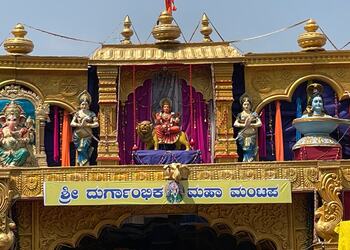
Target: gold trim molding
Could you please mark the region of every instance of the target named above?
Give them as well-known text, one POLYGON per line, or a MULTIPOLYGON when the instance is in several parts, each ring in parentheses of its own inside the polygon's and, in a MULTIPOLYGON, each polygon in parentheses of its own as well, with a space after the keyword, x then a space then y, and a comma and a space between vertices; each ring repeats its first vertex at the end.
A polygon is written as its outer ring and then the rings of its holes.
POLYGON ((297 52, 275 53, 262 53, 257 54, 253 53, 245 54, 242 61, 248 66, 262 66, 289 65, 287 66, 296 65, 324 64, 346 64, 350 63, 350 50, 346 51, 331 51, 311 52, 313 53, 305 52, 297 52))
POLYGON ((88 67, 88 58, 84 57, 59 57, 27 56, 23 55, 19 56, 11 55, 4 56, 0 56, 0 69, 9 69, 14 68, 26 70, 40 69, 41 70, 45 69, 56 70, 80 70, 87 71, 88 67))
POLYGON ((204 43, 179 44, 164 48, 154 44, 134 45, 104 45, 93 54, 91 58, 90 63, 94 65, 101 65, 105 64, 112 65, 132 65, 136 63, 139 64, 158 64, 177 63, 183 61, 190 62, 200 62, 215 63, 216 61, 227 60, 231 61, 236 60, 241 61, 241 56, 236 49, 226 42, 216 42, 211 44, 204 43))
MULTIPOLYGON (((116 166, 106 166, 66 168, 51 167, 41 168, 10 168, 13 189, 17 190, 22 198, 39 198, 43 197, 43 181, 50 181, 143 181, 164 180, 163 166, 131 166, 133 165, 115 167, 116 166)), ((187 165, 190 170, 189 180, 252 180, 275 179, 287 179, 291 181, 293 192, 306 191, 313 191, 321 173, 319 168, 320 162, 316 161, 288 161, 286 162, 263 162, 241 163, 226 163, 195 165, 187 165)), ((344 181, 349 178, 350 166, 350 161, 340 161, 340 173, 347 173, 346 176, 339 177, 344 181)), ((332 162, 326 162, 332 165, 332 162)), ((0 169, 0 173, 4 170, 0 169)))

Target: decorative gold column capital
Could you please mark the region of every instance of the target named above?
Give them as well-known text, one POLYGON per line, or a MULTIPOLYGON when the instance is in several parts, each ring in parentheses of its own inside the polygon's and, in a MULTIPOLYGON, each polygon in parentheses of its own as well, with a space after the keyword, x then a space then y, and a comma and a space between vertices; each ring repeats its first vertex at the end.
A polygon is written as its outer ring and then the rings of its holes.
MULTIPOLYGON (((320 195, 322 199, 322 206, 317 209, 315 213, 315 223, 314 225, 317 235, 323 239, 323 244, 329 244, 333 246, 338 240, 338 235, 334 231, 337 224, 342 220, 343 212, 343 206, 339 197, 342 188, 340 179, 341 173, 339 166, 320 166, 320 170, 321 174, 318 182, 316 185, 317 190, 320 195)), ((334 249, 332 248, 326 248, 329 249, 334 249)))
POLYGON ((232 85, 233 65, 228 63, 226 64, 214 64, 212 69, 214 74, 214 84, 215 108, 216 118, 215 116, 216 133, 214 151, 215 162, 231 162, 236 161, 238 157, 237 152, 237 147, 235 142, 233 138, 232 113, 232 109, 231 108, 233 100, 232 85))
POLYGON ((116 103, 117 101, 117 96, 116 92, 117 88, 117 83, 116 83, 118 76, 118 68, 116 67, 109 67, 99 66, 97 69, 97 73, 99 80, 99 103, 116 103))
POLYGON ((12 230, 15 229, 15 225, 13 221, 8 217, 8 212, 11 206, 11 202, 13 197, 13 193, 10 188, 10 171, 2 171, 1 169, 0 174, 0 250, 9 250, 12 245, 14 241, 14 234, 12 230))
POLYGON ((100 110, 99 114, 100 126, 100 141, 98 147, 98 157, 97 159, 98 165, 113 165, 118 164, 119 160, 119 152, 117 139, 118 135, 117 126, 116 127, 117 121, 116 106, 118 102, 117 97, 117 87, 118 71, 118 67, 104 66, 99 66, 97 69, 97 73, 99 80, 99 102, 100 110))

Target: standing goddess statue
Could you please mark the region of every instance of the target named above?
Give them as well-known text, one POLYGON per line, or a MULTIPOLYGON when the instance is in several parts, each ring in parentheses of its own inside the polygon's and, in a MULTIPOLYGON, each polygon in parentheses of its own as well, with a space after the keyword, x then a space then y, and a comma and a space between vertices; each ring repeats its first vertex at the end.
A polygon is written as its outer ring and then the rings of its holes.
POLYGON ((252 105, 250 98, 245 95, 240 98, 240 103, 242 108, 242 112, 238 114, 237 118, 234 124, 234 126, 240 129, 240 130, 236 139, 242 148, 243 152, 243 162, 250 162, 255 160, 258 149, 257 142, 256 144, 257 129, 262 126, 261 121, 257 113, 251 111, 252 105))
POLYGON ((95 113, 90 110, 89 107, 91 103, 91 97, 89 93, 85 90, 78 96, 79 104, 79 110, 75 113, 71 122, 71 126, 76 128, 73 135, 73 142, 76 148, 78 155, 78 166, 85 166, 89 165, 89 161, 94 148, 90 146, 93 137, 92 128, 95 128, 99 126, 98 119, 95 113))

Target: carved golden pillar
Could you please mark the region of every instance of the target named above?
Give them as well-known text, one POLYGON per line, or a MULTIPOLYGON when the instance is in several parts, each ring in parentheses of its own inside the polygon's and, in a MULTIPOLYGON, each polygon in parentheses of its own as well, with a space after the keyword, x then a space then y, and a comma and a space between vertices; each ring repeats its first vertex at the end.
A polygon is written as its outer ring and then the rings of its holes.
POLYGON ((318 183, 316 184, 317 190, 320 195, 322 199, 322 206, 317 209, 315 213, 315 222, 314 226, 317 236, 321 237, 323 240, 315 245, 314 249, 325 249, 334 250, 338 249, 338 235, 334 231, 337 224, 342 220, 343 214, 343 206, 341 200, 339 199, 339 195, 342 189, 340 176, 341 176, 340 166, 326 166, 327 162, 323 163, 318 163, 321 164, 320 169, 321 174, 318 183))
POLYGON ((45 150, 44 142, 45 132, 45 128, 46 122, 48 118, 49 112, 49 105, 47 104, 42 104, 42 105, 36 108, 36 117, 37 117, 36 121, 36 125, 39 129, 37 134, 36 135, 36 141, 40 143, 36 144, 38 145, 36 149, 35 155, 38 162, 39 167, 47 167, 46 155, 45 150))
POLYGON ((214 76, 215 92, 215 111, 216 115, 215 120, 216 131, 214 151, 214 162, 232 162, 237 161, 238 156, 237 153, 237 147, 235 142, 233 138, 232 115, 232 104, 233 100, 232 89, 232 85, 233 65, 228 63, 226 64, 214 64, 213 67, 214 76))
POLYGON ((100 141, 98 145, 98 150, 97 165, 115 165, 119 163, 119 152, 117 139, 116 122, 117 88, 116 80, 118 75, 118 68, 109 66, 99 66, 97 70, 99 81, 99 111, 100 133, 100 141))
POLYGON ((10 172, 8 171, 1 171, 0 174, 0 250, 9 250, 12 245, 14 241, 14 234, 11 230, 15 229, 15 225, 13 221, 8 217, 8 212, 11 206, 12 196, 13 198, 13 193, 10 189, 10 172))

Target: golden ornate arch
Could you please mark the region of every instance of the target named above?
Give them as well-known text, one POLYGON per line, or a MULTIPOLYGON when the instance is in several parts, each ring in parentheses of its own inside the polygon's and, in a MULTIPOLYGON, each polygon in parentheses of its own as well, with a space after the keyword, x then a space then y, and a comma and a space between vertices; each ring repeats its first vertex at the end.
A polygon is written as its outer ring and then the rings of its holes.
POLYGON ((289 84, 287 88, 285 89, 283 94, 276 94, 268 97, 262 100, 258 103, 256 107, 256 111, 259 112, 261 111, 263 107, 272 102, 277 100, 281 100, 291 102, 294 92, 299 85, 309 80, 317 81, 321 81, 326 83, 331 86, 331 87, 337 94, 339 98, 339 100, 343 100, 350 97, 345 93, 345 91, 342 85, 333 79, 327 76, 319 74, 311 74, 299 78, 290 84, 289 84))
POLYGON ((126 213, 121 216, 115 220, 111 219, 108 219, 100 221, 94 228, 90 229, 84 229, 80 230, 73 235, 72 238, 66 238, 58 239, 51 244, 48 249, 50 250, 54 250, 60 245, 68 245, 73 247, 77 247, 82 239, 86 236, 88 235, 93 237, 97 239, 100 235, 103 229, 108 226, 114 226, 118 228, 120 227, 123 221, 127 218, 131 216, 131 214, 130 213, 126 213))
POLYGON ((51 105, 55 105, 60 107, 68 111, 69 112, 75 112, 77 108, 71 105, 71 104, 57 99, 47 98, 45 101, 45 103, 47 103, 51 105))
POLYGON ((32 83, 26 81, 15 79, 10 79, 0 82, 0 89, 1 89, 8 85, 15 85, 23 86, 29 89, 34 93, 42 100, 44 100, 44 96, 42 92, 41 92, 39 88, 38 88, 32 83))

